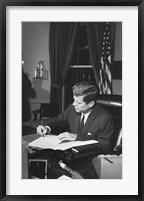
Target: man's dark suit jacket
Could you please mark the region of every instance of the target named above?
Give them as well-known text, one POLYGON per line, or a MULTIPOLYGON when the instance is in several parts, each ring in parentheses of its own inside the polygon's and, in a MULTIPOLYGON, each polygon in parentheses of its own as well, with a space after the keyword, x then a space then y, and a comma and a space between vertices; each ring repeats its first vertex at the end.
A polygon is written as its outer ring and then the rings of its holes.
POLYGON ((110 149, 112 135, 113 133, 113 122, 111 114, 108 111, 98 104, 96 104, 92 111, 89 115, 87 120, 83 128, 79 134, 78 133, 79 126, 81 114, 77 113, 75 110, 73 105, 70 105, 65 111, 65 112, 59 115, 55 118, 52 118, 48 120, 48 121, 44 123, 51 128, 51 133, 55 133, 59 134, 63 131, 67 131, 71 133, 78 134, 76 140, 83 140, 81 141, 88 140, 98 140, 100 148, 106 152, 110 149))

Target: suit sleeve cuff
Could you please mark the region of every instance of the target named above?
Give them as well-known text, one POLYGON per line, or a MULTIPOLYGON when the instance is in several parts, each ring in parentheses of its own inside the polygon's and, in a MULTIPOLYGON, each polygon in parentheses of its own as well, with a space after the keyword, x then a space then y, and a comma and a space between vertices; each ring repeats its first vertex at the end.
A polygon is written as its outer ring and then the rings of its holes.
POLYGON ((51 132, 51 128, 49 126, 45 126, 43 127, 47 128, 47 133, 49 134, 51 132))

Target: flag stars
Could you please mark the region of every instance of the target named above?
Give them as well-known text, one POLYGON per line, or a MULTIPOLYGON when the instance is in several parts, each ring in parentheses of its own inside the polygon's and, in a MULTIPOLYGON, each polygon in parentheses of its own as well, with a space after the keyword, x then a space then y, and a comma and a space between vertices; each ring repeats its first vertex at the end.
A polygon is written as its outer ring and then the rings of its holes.
POLYGON ((101 53, 104 58, 105 56, 105 58, 109 56, 110 54, 110 34, 109 27, 109 23, 107 23, 109 22, 105 23, 105 29, 103 35, 104 33, 103 38, 102 44, 103 44, 101 53))
POLYGON ((111 38, 110 29, 110 23, 108 22, 103 23, 105 24, 105 29, 103 33, 102 42, 101 57, 101 61, 100 78, 100 82, 99 84, 101 93, 109 93, 107 94, 111 93, 111 88, 110 84, 111 80, 111 73, 109 67, 109 66, 111 63, 110 57, 111 55, 111 40, 110 42, 111 38))

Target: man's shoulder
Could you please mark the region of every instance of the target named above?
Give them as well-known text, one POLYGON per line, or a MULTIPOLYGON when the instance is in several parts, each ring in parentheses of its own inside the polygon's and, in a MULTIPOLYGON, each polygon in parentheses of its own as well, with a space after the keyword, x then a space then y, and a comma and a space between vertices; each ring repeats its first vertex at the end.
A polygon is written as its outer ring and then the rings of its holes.
POLYGON ((111 115, 110 111, 101 105, 100 104, 96 104, 95 109, 94 107, 94 112, 96 112, 98 114, 111 116, 111 115))
POLYGON ((66 113, 73 118, 74 118, 81 113, 77 113, 75 110, 74 106, 71 104, 67 107, 66 111, 68 111, 66 113))
POLYGON ((75 112, 74 106, 71 104, 65 109, 70 112, 75 112))

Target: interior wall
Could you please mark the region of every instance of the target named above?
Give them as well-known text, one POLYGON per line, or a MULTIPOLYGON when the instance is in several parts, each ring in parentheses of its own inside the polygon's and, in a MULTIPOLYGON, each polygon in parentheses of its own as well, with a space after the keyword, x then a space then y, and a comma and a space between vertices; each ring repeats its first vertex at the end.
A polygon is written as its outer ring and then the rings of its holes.
POLYGON ((122 22, 120 23, 116 23, 116 27, 115 34, 116 32, 115 37, 115 49, 114 60, 117 61, 122 61, 122 22))
MULTIPOLYGON (((23 22, 22 25, 22 55, 24 62, 24 70, 28 75, 28 76, 32 83, 35 94, 35 96, 34 97, 30 99, 32 110, 34 110, 39 107, 40 102, 45 102, 49 103, 50 101, 50 82, 51 84, 50 75, 50 69, 49 48, 49 36, 50 22, 23 22), (36 79, 34 78, 35 68, 37 64, 37 61, 40 60, 45 60, 44 61, 46 68, 48 71, 48 79, 46 80, 36 79)), ((122 59, 122 23, 118 23, 116 24, 115 49, 115 61, 123 60, 122 59)), ((116 94, 122 94, 122 80, 113 80, 113 93, 116 94)))
MULTIPOLYGON (((116 23, 116 28, 115 43, 115 49, 114 60, 117 61, 122 61, 122 22, 120 23, 116 23)), ((118 79, 116 80, 115 78, 113 81, 113 93, 115 94, 122 95, 122 80, 118 79)))
POLYGON ((50 69, 49 48, 49 31, 50 23, 48 22, 23 22, 22 25, 22 55, 24 62, 24 70, 28 75, 28 76, 32 83, 35 94, 35 96, 29 100, 31 102, 37 103, 42 102, 49 102, 50 100, 50 69), (35 76, 35 69, 38 60, 44 60, 44 62, 45 66, 48 71, 48 79, 46 80, 39 79, 35 79, 34 74, 35 76))

